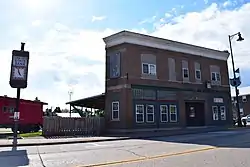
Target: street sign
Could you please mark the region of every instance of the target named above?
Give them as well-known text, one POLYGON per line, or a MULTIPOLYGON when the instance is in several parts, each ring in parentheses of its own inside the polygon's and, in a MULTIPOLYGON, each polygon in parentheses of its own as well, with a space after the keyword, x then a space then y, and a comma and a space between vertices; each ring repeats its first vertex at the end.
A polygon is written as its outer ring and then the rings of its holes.
POLYGON ((235 87, 236 86, 237 87, 241 85, 240 77, 235 78, 231 79, 230 80, 230 85, 235 87))
POLYGON ((29 52, 27 51, 23 51, 13 50, 12 53, 11 73, 10 74, 10 82, 9 82, 11 87, 14 88, 26 88, 27 86, 28 71, 29 57, 29 52))
POLYGON ((19 120, 20 116, 20 112, 14 112, 14 120, 19 120))

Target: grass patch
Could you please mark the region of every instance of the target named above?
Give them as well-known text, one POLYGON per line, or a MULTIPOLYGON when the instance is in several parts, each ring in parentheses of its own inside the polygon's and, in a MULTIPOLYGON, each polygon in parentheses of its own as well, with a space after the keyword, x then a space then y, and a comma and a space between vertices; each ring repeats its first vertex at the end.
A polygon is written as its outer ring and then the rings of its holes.
POLYGON ((26 137, 35 137, 42 136, 42 132, 40 130, 39 132, 35 132, 27 133, 20 134, 20 136, 25 138, 26 137))

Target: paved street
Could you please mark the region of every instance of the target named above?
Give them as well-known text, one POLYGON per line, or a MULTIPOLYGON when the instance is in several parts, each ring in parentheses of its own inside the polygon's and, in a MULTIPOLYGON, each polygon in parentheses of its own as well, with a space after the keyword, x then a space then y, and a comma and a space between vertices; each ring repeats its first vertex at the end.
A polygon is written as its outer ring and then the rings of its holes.
POLYGON ((116 141, 92 143, 72 144, 61 145, 41 146, 20 147, 16 150, 11 148, 0 148, 0 166, 3 167, 31 166, 38 167, 80 167, 89 166, 92 164, 97 164, 94 166, 134 167, 138 166, 149 167, 153 166, 162 167, 170 166, 179 167, 194 167, 198 166, 209 167, 236 167, 250 167, 250 130, 233 131, 214 132, 192 135, 165 137, 161 137, 144 140, 137 140, 133 139, 129 140, 116 141))

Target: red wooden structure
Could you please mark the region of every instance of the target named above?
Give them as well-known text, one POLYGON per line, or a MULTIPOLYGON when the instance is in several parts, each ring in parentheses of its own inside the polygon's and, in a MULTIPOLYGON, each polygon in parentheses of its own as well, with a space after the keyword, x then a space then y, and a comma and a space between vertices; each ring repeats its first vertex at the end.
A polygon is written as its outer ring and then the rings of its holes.
MULTIPOLYGON (((36 101, 20 99, 20 103, 19 110, 20 114, 18 124, 18 131, 22 133, 23 132, 34 132, 39 131, 43 124, 43 105, 47 105, 47 103, 36 101)), ((14 118, 13 120, 15 106, 15 102, 16 98, 13 98, 5 96, 0 96, 0 126, 4 128, 12 128, 13 130, 14 124, 14 118)))

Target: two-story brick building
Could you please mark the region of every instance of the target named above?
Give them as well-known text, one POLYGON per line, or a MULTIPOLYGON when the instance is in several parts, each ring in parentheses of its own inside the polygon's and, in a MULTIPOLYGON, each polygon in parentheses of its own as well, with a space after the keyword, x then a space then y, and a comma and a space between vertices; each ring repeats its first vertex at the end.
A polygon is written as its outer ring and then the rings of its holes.
POLYGON ((123 31, 104 38, 106 46, 106 75, 105 94, 93 97, 95 99, 99 98, 99 103, 91 104, 105 109, 106 127, 111 130, 121 130, 157 128, 167 128, 174 127, 224 125, 232 123, 232 115, 231 100, 227 61, 229 54, 227 51, 219 51, 178 42, 126 31, 123 31), (105 104, 101 99, 105 100, 105 104))
MULTIPOLYGON (((250 114, 250 87, 242 87, 240 88, 239 89, 239 103, 241 116, 245 116, 250 114)), ((232 103, 235 107, 235 112, 233 113, 234 117, 237 117, 236 106, 236 99, 235 94, 235 90, 234 88, 231 92, 232 96, 232 103)))

